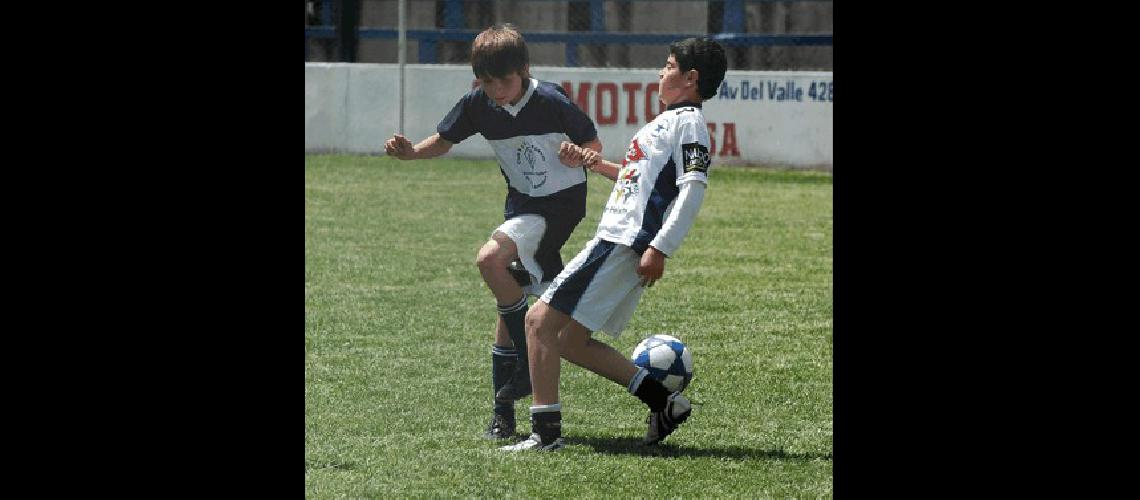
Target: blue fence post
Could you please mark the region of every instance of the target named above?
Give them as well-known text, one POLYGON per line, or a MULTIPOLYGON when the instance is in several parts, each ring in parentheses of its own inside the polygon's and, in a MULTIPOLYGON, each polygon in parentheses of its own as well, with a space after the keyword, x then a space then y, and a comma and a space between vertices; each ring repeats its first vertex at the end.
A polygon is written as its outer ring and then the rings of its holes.
POLYGON ((744 18, 745 20, 743 0, 725 0, 724 4, 722 32, 727 33, 744 33, 744 18))
POLYGON ((462 0, 446 0, 444 6, 444 27, 451 29, 463 29, 463 5, 462 0))
POLYGON ((590 27, 591 31, 598 32, 605 31, 604 4, 604 0, 590 0, 590 27))
MULTIPOLYGON (((589 15, 590 20, 589 31, 596 33, 605 31, 605 21, 604 0, 589 0, 589 15)), ((577 55, 578 43, 566 42, 566 65, 572 67, 578 66, 577 55)))
MULTIPOLYGON (((463 0, 444 0, 443 7, 443 18, 444 29, 455 30, 463 29, 464 25, 463 6, 463 0)), ((419 55, 420 63, 436 63, 438 58, 438 43, 444 39, 440 38, 435 38, 429 35, 419 39, 419 55)))

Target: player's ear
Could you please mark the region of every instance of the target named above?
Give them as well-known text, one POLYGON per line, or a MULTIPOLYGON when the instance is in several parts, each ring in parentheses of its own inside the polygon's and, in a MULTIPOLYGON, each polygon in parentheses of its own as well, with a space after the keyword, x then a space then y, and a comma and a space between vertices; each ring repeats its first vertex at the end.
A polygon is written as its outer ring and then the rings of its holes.
POLYGON ((522 74, 520 75, 523 79, 527 79, 531 78, 530 72, 529 69, 529 64, 525 64, 523 67, 522 74))
POLYGON ((697 84, 699 81, 699 72, 696 68, 689 70, 686 74, 686 79, 689 85, 697 84))

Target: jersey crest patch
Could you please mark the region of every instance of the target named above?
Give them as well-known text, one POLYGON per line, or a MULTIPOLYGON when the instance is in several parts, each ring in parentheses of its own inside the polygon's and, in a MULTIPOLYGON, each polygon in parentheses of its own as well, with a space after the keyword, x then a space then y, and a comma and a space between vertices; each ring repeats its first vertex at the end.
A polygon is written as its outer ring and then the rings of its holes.
POLYGON ((684 165, 683 173, 695 172, 699 172, 707 174, 710 162, 708 151, 706 147, 699 143, 682 144, 682 149, 684 165))
POLYGON ((540 167, 545 166, 546 161, 545 156, 540 148, 528 142, 524 141, 516 150, 516 165, 518 169, 526 178, 530 182, 532 189, 537 189, 546 184, 548 170, 537 170, 535 166, 540 167))

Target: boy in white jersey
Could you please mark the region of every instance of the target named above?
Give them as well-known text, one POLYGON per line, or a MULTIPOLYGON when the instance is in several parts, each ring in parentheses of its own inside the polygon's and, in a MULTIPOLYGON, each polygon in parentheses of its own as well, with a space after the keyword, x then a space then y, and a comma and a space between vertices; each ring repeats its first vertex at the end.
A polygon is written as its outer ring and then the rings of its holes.
POLYGON ((585 214, 586 188, 583 166, 584 154, 596 155, 602 149, 593 121, 570 100, 562 86, 530 78, 526 41, 511 24, 490 27, 475 38, 471 53, 472 68, 481 85, 464 96, 437 126, 437 133, 414 146, 399 133, 384 143, 387 154, 403 160, 434 158, 449 151, 452 145, 480 132, 493 148, 508 189, 504 212, 505 222, 496 229, 478 253, 476 265, 497 302, 499 315, 492 352, 493 417, 484 435, 491 439, 511 438, 515 431, 514 401, 531 393, 524 322, 528 310, 526 292, 537 296, 563 268, 560 249, 585 214))
POLYGON ((628 322, 643 292, 663 276, 666 256, 674 255, 691 226, 702 203, 710 160, 708 153, 710 142, 700 103, 715 96, 728 66, 722 46, 711 40, 691 38, 671 44, 666 64, 659 74, 660 99, 669 108, 636 133, 620 166, 587 154, 587 168, 616 181, 594 239, 557 276, 525 318, 533 394, 531 410, 532 435, 527 439, 503 450, 554 450, 563 446, 559 397, 560 357, 622 385, 650 408, 645 444, 657 444, 691 415, 691 403, 679 392, 671 392, 611 346, 590 338, 593 331, 603 330, 616 338, 628 322))

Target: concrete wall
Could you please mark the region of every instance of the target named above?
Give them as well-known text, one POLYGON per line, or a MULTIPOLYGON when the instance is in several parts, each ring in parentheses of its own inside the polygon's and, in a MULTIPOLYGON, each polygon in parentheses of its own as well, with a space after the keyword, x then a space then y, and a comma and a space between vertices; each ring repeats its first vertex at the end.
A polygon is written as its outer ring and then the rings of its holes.
MULTIPOLYGON (((706 102, 704 108, 714 145, 712 153, 716 164, 758 164, 831 169, 833 155, 832 128, 833 79, 831 72, 770 72, 729 70, 719 96, 706 102)), ((305 152, 383 153, 383 142, 397 132, 398 118, 397 88, 398 66, 385 64, 307 63, 305 69, 305 152)), ((612 160, 618 158, 636 132, 662 110, 656 96, 657 71, 597 68, 573 68, 534 66, 531 71, 536 78, 569 86, 571 98, 594 120, 604 146, 603 155, 612 160)), ((436 124, 472 86, 474 79, 468 66, 427 65, 407 65, 406 71, 405 135, 414 143, 435 133, 436 124)), ((492 151, 482 136, 474 136, 456 145, 448 156, 493 159, 492 151)))

